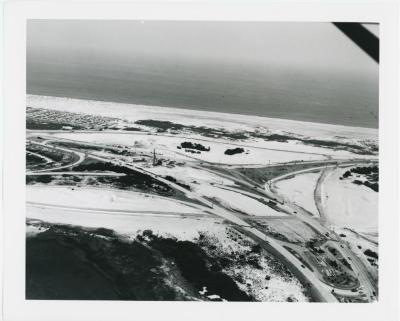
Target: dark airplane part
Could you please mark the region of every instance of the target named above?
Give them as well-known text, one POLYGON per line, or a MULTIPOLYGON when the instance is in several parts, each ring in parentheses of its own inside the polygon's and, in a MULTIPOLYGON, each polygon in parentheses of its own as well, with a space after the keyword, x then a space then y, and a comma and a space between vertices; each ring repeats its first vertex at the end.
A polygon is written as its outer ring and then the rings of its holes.
POLYGON ((379 64, 379 38, 377 37, 367 29, 359 23, 347 23, 333 22, 334 25, 340 30, 356 44, 373 59, 379 64))

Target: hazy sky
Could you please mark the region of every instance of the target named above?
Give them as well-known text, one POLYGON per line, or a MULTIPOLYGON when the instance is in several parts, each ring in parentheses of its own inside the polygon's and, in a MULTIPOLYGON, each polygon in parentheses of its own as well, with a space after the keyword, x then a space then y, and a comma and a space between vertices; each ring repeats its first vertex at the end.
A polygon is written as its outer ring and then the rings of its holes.
MULTIPOLYGON (((321 85, 326 92, 331 87, 336 96, 343 96, 341 103, 351 108, 357 104, 358 98, 363 108, 347 117, 354 119, 359 116, 367 122, 361 126, 377 127, 376 115, 378 110, 378 65, 334 26, 329 23, 178 22, 103 21, 31 20, 28 24, 27 59, 27 93, 50 94, 53 89, 56 95, 61 95, 65 89, 72 96, 74 83, 79 83, 77 96, 85 98, 96 98, 95 81, 103 90, 97 89, 100 94, 107 92, 108 87, 122 80, 131 84, 131 91, 122 84, 113 89, 114 95, 120 91, 117 101, 163 104, 163 95, 167 97, 164 105, 182 107, 186 105, 197 106, 195 101, 211 109, 213 100, 197 99, 194 87, 220 79, 222 83, 228 81, 231 85, 221 84, 221 96, 230 96, 230 90, 237 90, 239 85, 234 82, 254 83, 254 91, 263 90, 263 76, 271 85, 264 89, 273 90, 271 74, 276 75, 277 84, 284 87, 286 78, 295 91, 311 93, 311 101, 330 109, 333 95, 329 93, 322 97, 318 96, 312 97, 313 90, 321 85), (154 85, 153 95, 137 84, 137 77, 141 77, 148 87, 154 85), (174 102, 171 97, 183 90, 182 102, 176 96, 174 102), (193 84, 185 92, 185 79, 193 84), (87 96, 82 89, 82 82, 87 84, 87 96), (172 79, 171 84, 167 84, 168 76, 172 79), (170 87, 175 83, 176 92, 170 87), (359 114, 364 108, 366 115, 359 114), (190 95, 193 90, 192 101, 190 95)), ((259 111, 263 99, 258 92, 249 93, 249 87, 239 100, 242 105, 245 96, 251 98, 249 103, 257 102, 259 111)), ((99 100, 112 100, 102 96, 99 100)), ((228 101, 231 106, 235 105, 235 101, 228 101)), ((220 106, 220 102, 215 102, 216 107, 220 106)))
POLYGON ((28 51, 32 54, 42 54, 47 52, 68 50, 68 54, 77 58, 88 58, 97 53, 106 54, 111 58, 115 56, 151 56, 159 58, 185 59, 201 61, 230 62, 239 62, 243 64, 280 65, 292 67, 332 70, 347 72, 362 72, 372 77, 376 76, 377 65, 372 63, 370 58, 349 40, 330 23, 269 23, 185 22, 147 22, 125 21, 75 21, 69 22, 57 20, 49 22, 37 21, 29 23, 29 32, 28 51))

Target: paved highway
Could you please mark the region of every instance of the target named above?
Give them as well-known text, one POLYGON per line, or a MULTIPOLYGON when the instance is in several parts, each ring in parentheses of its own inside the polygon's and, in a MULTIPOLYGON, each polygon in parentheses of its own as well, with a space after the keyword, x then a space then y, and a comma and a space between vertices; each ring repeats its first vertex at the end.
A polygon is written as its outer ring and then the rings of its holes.
MULTIPOLYGON (((318 301, 329 302, 337 302, 336 298, 331 292, 333 288, 322 282, 315 273, 303 266, 301 262, 275 239, 265 234, 244 220, 242 216, 225 208, 215 201, 212 201, 195 192, 186 189, 175 183, 168 180, 141 167, 126 163, 121 160, 117 161, 90 153, 87 153, 90 157, 101 161, 113 163, 147 175, 183 193, 189 198, 197 201, 211 213, 222 218, 244 233, 270 251, 282 259, 299 279, 306 283, 310 284, 314 295, 318 301)), ((257 186, 257 191, 262 193, 269 198, 281 198, 281 196, 276 194, 272 191, 268 191, 260 187, 256 184, 252 185, 248 180, 241 179, 236 176, 232 176, 201 167, 202 170, 206 170, 240 183, 253 189, 257 186)), ((335 235, 307 213, 300 211, 296 216, 305 222, 311 225, 322 234, 329 235, 337 242, 340 242, 340 238, 335 235)), ((341 249, 345 257, 351 257, 354 269, 359 272, 360 280, 368 293, 372 287, 371 287, 366 278, 358 261, 351 255, 349 250, 341 249)), ((83 160, 84 154, 71 149, 63 148, 56 148, 66 152, 78 154, 80 159, 75 163, 58 168, 59 169, 70 167, 75 165, 83 160)), ((284 205, 285 207, 293 210, 294 204, 289 202, 284 205)), ((315 170, 322 167, 317 167, 306 171, 315 170)), ((289 175, 291 175, 305 171, 298 171, 289 175)), ((45 143, 35 143, 38 144, 45 145, 45 143)), ((345 293, 349 294, 350 290, 345 293)))
POLYGON ((262 246, 275 253, 279 253, 279 256, 285 259, 292 271, 303 280, 307 280, 307 282, 313 285, 313 292, 317 300, 327 302, 335 302, 337 301, 335 297, 327 287, 310 271, 302 267, 301 262, 292 254, 282 246, 274 239, 264 234, 264 233, 253 227, 247 222, 233 212, 228 210, 224 207, 220 206, 217 202, 213 202, 192 191, 190 191, 162 177, 140 167, 131 165, 124 162, 112 160, 89 153, 90 157, 103 161, 111 162, 142 173, 150 176, 157 180, 166 184, 172 188, 180 191, 190 198, 199 202, 208 208, 208 212, 210 212, 217 216, 221 217, 235 226, 239 227, 245 231, 247 235, 257 242, 261 240, 262 242, 262 246))

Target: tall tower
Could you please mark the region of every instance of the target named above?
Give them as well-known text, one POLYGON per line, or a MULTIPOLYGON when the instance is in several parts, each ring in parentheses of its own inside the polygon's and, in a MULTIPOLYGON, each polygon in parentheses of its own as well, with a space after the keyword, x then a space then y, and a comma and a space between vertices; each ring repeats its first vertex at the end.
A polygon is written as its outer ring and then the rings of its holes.
POLYGON ((156 166, 157 164, 157 160, 155 150, 154 148, 153 153, 153 166, 156 166))

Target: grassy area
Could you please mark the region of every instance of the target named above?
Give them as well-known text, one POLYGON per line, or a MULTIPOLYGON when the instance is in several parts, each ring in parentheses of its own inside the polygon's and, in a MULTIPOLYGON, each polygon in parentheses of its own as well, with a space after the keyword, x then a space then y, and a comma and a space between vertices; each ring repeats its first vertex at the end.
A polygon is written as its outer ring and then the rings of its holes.
POLYGON ((132 241, 124 241, 108 229, 91 229, 62 225, 53 225, 41 222, 30 223, 47 228, 47 231, 26 238, 26 299, 71 300, 75 299, 84 300, 186 300, 196 298, 203 299, 198 292, 205 286, 212 293, 232 301, 252 301, 252 298, 238 288, 232 278, 222 272, 216 259, 209 256, 197 243, 156 236, 148 229, 132 241), (178 291, 178 286, 185 291, 178 291))

